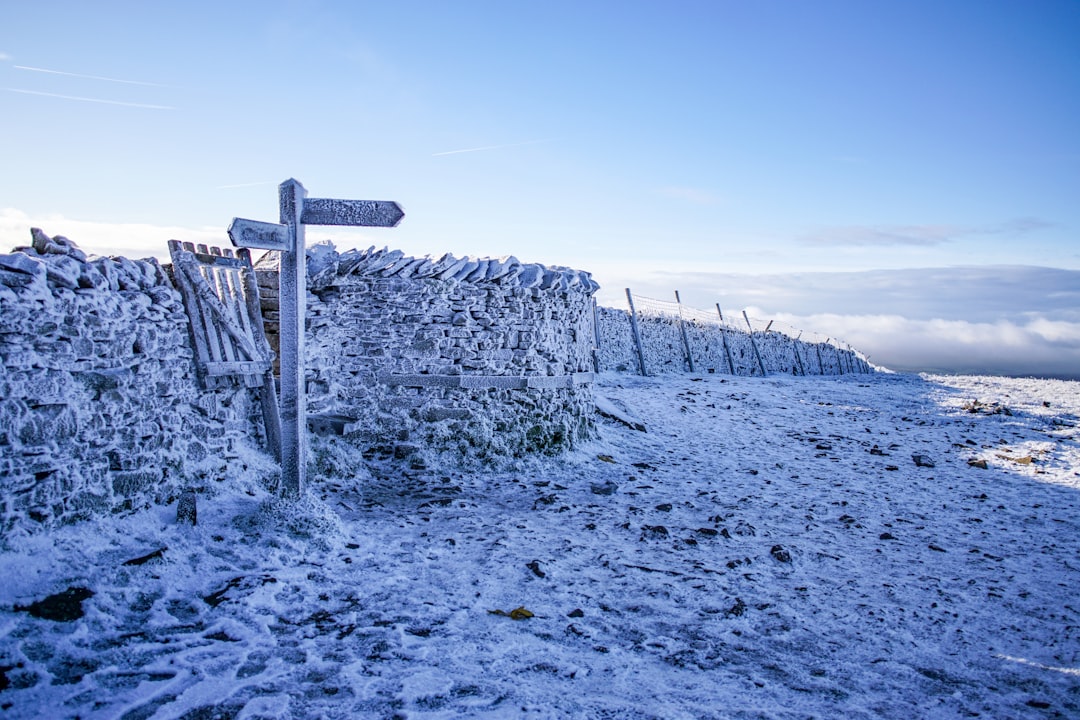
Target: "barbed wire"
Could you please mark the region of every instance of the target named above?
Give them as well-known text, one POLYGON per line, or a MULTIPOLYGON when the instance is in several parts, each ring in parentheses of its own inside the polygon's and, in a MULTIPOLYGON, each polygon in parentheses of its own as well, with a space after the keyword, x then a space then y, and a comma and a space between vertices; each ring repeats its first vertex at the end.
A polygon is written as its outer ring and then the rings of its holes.
POLYGON ((681 318, 685 322, 699 323, 705 325, 712 325, 739 332, 777 332, 809 344, 827 344, 862 355, 845 341, 814 331, 806 331, 784 322, 775 320, 768 320, 746 315, 745 311, 722 315, 719 307, 713 312, 691 307, 684 304, 633 294, 634 309, 642 316, 681 318))

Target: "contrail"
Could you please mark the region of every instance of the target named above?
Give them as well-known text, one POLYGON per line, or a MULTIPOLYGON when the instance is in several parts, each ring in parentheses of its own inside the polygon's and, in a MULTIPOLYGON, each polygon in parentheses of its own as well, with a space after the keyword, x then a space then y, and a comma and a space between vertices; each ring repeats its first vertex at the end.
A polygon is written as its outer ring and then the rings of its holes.
POLYGON ((17 69, 73 77, 111 82, 146 86, 161 87, 168 87, 157 83, 113 78, 75 73, 47 69, 28 66, 14 65, 13 67, 17 69))
POLYGON ((78 101, 133 107, 148 109, 167 110, 172 110, 176 108, 169 106, 155 105, 139 103, 126 102, 66 95, 52 93, 46 92, 12 88, 5 88, 3 89, 12 92, 57 98, 78 101))
POLYGON ((552 138, 548 138, 517 143, 497 145, 479 147, 434 153, 432 156, 441 156, 482 151, 507 148, 516 147, 547 142, 552 138))

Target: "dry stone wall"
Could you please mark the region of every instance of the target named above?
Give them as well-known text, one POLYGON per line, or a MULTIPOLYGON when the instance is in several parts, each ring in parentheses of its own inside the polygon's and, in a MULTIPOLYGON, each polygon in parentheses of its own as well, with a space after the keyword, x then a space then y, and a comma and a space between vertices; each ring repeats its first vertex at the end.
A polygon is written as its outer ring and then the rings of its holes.
POLYGON ((242 387, 203 391, 196 378, 186 313, 167 272, 154 260, 90 259, 65 237, 50 238, 35 228, 31 245, 0 257, 0 541, 14 533, 23 533, 101 513, 169 501, 181 487, 202 485, 226 478, 242 443, 258 443, 255 400, 242 387))
MULTIPOLYGON (((308 333, 306 366, 310 414, 336 420, 339 431, 361 446, 424 463, 435 453, 452 451, 458 459, 492 459, 563 450, 589 435, 592 427, 593 335, 592 296, 598 286, 587 272, 523 263, 511 257, 498 259, 407 257, 402 252, 370 249, 339 254, 329 244, 309 249, 308 333)), ((268 319, 275 318, 276 259, 271 256, 257 263, 268 319)))
MULTIPOLYGON (((501 259, 408 257, 401 252, 371 249, 340 254, 328 243, 309 248, 306 379, 311 423, 317 434, 336 435, 369 457, 385 453, 421 467, 449 452, 451 462, 484 462, 570 448, 593 432, 593 371, 639 372, 629 313, 594 306, 596 284, 587 272, 501 259)), ((265 443, 256 396, 237 382, 206 390, 198 380, 187 315, 169 272, 154 261, 88 257, 69 240, 33 230, 32 245, 0 256, 0 539, 88 516, 170 501, 184 488, 206 488, 246 470, 245 459, 265 443)), ((870 370, 858 355, 829 346, 803 344, 778 333, 754 333, 767 372, 836 374, 870 370)), ((749 335, 691 322, 686 329, 698 372, 728 372, 725 339, 736 374, 760 374, 749 335)), ((676 319, 650 315, 640 320, 645 360, 650 374, 688 370, 676 319)), ((276 258, 270 253, 257 266, 268 338, 275 345, 278 314, 276 258)), ((315 440, 314 462, 320 462, 320 442, 315 440)))
MULTIPOLYGON (((858 353, 823 343, 808 343, 775 331, 751 333, 728 328, 722 331, 720 325, 691 321, 684 324, 696 372, 730 374, 732 369, 736 375, 761 375, 758 355, 768 374, 829 375, 872 372, 871 366, 858 353)), ((638 316, 638 325, 646 367, 649 374, 681 373, 690 370, 678 318, 664 315, 647 314, 638 316)), ((598 363, 600 371, 640 372, 640 364, 633 338, 630 313, 625 310, 600 307, 598 311, 598 363)))

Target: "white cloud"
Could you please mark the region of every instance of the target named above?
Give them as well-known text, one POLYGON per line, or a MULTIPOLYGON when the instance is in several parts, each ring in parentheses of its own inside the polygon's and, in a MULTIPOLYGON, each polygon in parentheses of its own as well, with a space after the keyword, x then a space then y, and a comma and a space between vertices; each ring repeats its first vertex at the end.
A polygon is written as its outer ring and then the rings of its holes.
POLYGON ((796 327, 809 328, 844 340, 870 357, 874 363, 898 370, 923 370, 983 374, 1080 376, 1080 323, 1050 320, 1039 315, 1025 322, 1002 320, 994 322, 978 322, 939 319, 917 320, 895 315, 856 315, 822 314, 804 316, 780 313, 775 318, 796 327))
POLYGON ((12 57, 7 53, 0 51, 0 62, 4 62, 12 60, 12 57))
POLYGON ((903 226, 850 226, 826 228, 804 237, 802 241, 807 244, 819 246, 844 246, 867 247, 898 246, 933 246, 943 244, 970 233, 970 229, 959 226, 947 225, 907 225, 903 226))
POLYGON ((1054 223, 1035 217, 1020 217, 997 223, 977 226, 941 224, 893 225, 861 225, 826 227, 802 237, 801 241, 806 245, 840 247, 936 246, 949 243, 965 237, 985 235, 1012 237, 1021 237, 1040 230, 1055 227, 1054 223))
POLYGON ((1001 318, 1023 321, 1032 313, 1056 319, 1080 322, 1080 270, 1026 266, 992 266, 987 265, 852 272, 813 272, 759 275, 727 273, 660 271, 637 271, 636 277, 627 277, 633 289, 649 296, 658 291, 663 298, 678 288, 688 302, 711 307, 715 301, 734 308, 754 304, 776 311, 796 312, 803 315, 821 313, 892 315, 924 320, 939 318, 991 323, 1001 318))
POLYGON ((772 319, 807 332, 844 340, 877 363, 900 370, 929 370, 1024 375, 1080 375, 1080 270, 1019 266, 969 266, 965 267, 762 275, 696 272, 658 271, 630 267, 599 269, 594 273, 603 287, 597 297, 600 303, 625 308, 624 288, 629 286, 636 295, 671 301, 676 288, 687 306, 713 312, 718 302, 727 317, 746 307, 757 328, 772 319))
MULTIPOLYGON (((233 247, 224 227, 190 227, 133 223, 111 223, 71 219, 60 215, 31 216, 20 210, 0 207, 0 253, 9 251, 16 247, 27 246, 31 243, 30 229, 37 226, 50 236, 61 235, 66 237, 87 253, 102 256, 124 256, 130 258, 156 257, 163 262, 169 262, 168 241, 173 240, 226 247, 233 247)), ((334 227, 332 233, 327 232, 327 228, 308 228, 305 243, 309 245, 329 239, 333 242, 339 251, 385 244, 385 238, 364 228, 334 227)))
POLYGON ((171 239, 229 247, 231 243, 224 228, 188 228, 176 226, 160 226, 138 223, 111 223, 75 220, 56 215, 33 217, 17 209, 5 208, 0 210, 0 251, 7 251, 17 246, 30 245, 30 228, 39 226, 46 234, 66 236, 87 253, 105 256, 120 255, 134 258, 155 257, 168 262, 167 242, 171 239))

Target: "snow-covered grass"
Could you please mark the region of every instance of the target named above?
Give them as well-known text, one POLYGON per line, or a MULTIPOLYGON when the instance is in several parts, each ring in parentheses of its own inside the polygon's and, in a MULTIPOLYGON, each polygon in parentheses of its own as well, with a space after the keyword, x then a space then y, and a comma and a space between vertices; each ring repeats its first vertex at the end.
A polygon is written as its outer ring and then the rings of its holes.
POLYGON ((108 518, 13 542, 0 557, 0 717, 109 718, 824 718, 1079 717, 1080 693, 1080 382, 877 374, 831 378, 605 375, 597 393, 647 425, 647 433, 604 419, 598 440, 568 456, 536 460, 511 472, 406 471, 324 448, 322 466, 340 476, 315 479, 309 496, 299 503, 278 502, 253 481, 199 499, 197 527, 176 525, 174 507, 108 518), (13 610, 69 587, 90 588, 83 618, 60 623, 13 610), (123 564, 162 548, 160 556, 136 565, 123 564))

